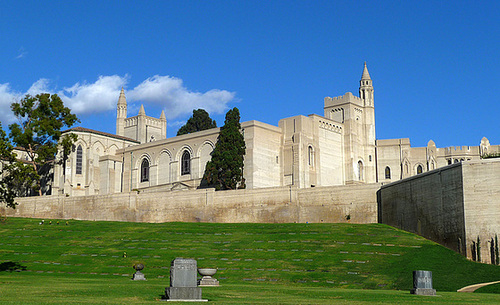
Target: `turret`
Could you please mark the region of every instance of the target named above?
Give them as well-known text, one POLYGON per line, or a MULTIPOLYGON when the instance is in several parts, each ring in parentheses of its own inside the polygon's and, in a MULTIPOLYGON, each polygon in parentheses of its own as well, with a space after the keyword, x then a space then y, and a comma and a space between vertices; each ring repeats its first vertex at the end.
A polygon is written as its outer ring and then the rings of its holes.
POLYGON ((116 134, 122 136, 124 136, 124 132, 125 120, 127 116, 127 104, 125 96, 123 87, 122 87, 118 101, 117 106, 117 111, 116 130, 116 134))
POLYGON ((161 131, 161 137, 162 139, 166 138, 167 121, 166 116, 163 110, 162 111, 160 116, 160 120, 162 124, 161 131))
POLYGON ((359 94, 361 99, 364 100, 364 106, 367 107, 373 107, 374 105, 374 101, 373 90, 374 92, 372 81, 367 68, 366 61, 364 64, 364 68, 361 80, 360 79, 360 83, 359 94))

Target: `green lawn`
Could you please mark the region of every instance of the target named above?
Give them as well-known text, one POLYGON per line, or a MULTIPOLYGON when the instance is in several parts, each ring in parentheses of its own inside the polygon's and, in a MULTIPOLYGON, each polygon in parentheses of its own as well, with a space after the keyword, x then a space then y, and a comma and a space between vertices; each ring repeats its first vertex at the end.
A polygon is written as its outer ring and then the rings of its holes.
POLYGON ((196 258, 200 267, 215 267, 219 269, 215 277, 220 281, 221 287, 203 288, 203 297, 218 304, 318 304, 347 303, 351 304, 378 303, 406 304, 427 303, 465 304, 469 303, 500 304, 498 288, 493 287, 480 289, 490 293, 459 294, 453 291, 470 284, 500 280, 500 267, 471 262, 450 250, 415 235, 380 224, 357 225, 351 224, 233 224, 177 223, 152 224, 140 223, 76 221, 52 220, 52 224, 39 225, 39 219, 10 218, 0 224, 0 304, 138 304, 157 303, 169 282, 169 263, 176 257, 196 258), (433 270, 434 288, 438 291, 439 297, 423 297, 410 295, 413 270, 433 270), (131 281, 134 263, 144 263, 147 281, 131 281), (27 269, 19 272, 9 272, 8 269, 27 269))

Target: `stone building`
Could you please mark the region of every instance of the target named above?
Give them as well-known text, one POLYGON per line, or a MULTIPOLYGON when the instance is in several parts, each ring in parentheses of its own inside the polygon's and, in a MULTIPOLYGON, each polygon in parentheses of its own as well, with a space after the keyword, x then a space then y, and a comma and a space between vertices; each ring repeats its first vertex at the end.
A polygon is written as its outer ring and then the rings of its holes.
MULTIPOLYGON (((391 182, 453 163, 468 160, 479 160, 483 154, 500 152, 500 145, 490 145, 485 137, 479 146, 455 148, 437 148, 432 140, 426 147, 411 148, 409 139, 376 140, 375 125, 374 89, 371 77, 365 64, 360 82, 359 96, 348 93, 338 97, 324 99, 323 116, 314 114, 307 116, 300 115, 283 119, 275 126, 257 121, 248 121, 241 124, 246 144, 246 153, 244 161, 244 178, 249 189, 286 186, 309 187, 391 182)), ((73 151, 64 165, 57 164, 54 170, 53 195, 64 194, 76 196, 119 193, 133 190, 146 191, 158 191, 188 189, 197 189, 217 140, 219 128, 174 137, 166 138, 166 119, 164 111, 159 118, 148 117, 142 105, 137 116, 127 117, 127 104, 125 94, 122 88, 117 105, 116 135, 79 127, 65 131, 79 135, 73 151)))

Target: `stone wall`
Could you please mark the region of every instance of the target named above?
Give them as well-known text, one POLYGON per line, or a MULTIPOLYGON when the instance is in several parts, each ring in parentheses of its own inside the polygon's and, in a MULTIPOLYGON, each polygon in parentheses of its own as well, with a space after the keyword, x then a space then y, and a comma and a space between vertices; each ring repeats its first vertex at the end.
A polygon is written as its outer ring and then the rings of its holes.
POLYGON ((480 241, 481 261, 491 263, 490 247, 492 238, 500 232, 500 196, 500 160, 490 160, 470 161, 458 163, 434 170, 396 182, 382 186, 378 194, 378 217, 380 222, 408 231, 413 232, 439 243, 470 258, 473 258, 472 245, 476 243, 479 236, 480 241))
POLYGON ((473 241, 476 242, 478 237, 480 238, 481 254, 481 260, 484 262, 491 262, 491 246, 496 234, 500 238, 500 158, 494 159, 486 159, 479 162, 468 162, 462 163, 464 196, 464 206, 465 222, 467 241, 467 256, 471 258, 471 246, 473 241))
POLYGON ((342 222, 363 223, 373 223, 377 222, 376 201, 376 192, 380 187, 379 183, 366 185, 321 187, 302 189, 291 187, 284 187, 216 192, 212 189, 168 192, 136 192, 78 197, 54 196, 19 198, 19 205, 15 210, 9 209, 0 212, 5 213, 9 216, 43 218, 120 221, 149 222, 171 222, 175 221, 194 222, 241 223, 245 222, 262 223, 324 222, 329 223, 342 222))

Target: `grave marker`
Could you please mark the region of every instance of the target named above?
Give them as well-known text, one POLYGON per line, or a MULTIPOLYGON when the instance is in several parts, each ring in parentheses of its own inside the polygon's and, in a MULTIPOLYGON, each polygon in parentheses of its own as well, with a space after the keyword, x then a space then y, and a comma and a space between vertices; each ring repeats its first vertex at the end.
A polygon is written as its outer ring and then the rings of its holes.
POLYGON ((432 288, 432 272, 430 271, 416 270, 418 271, 413 271, 413 289, 409 290, 411 294, 422 295, 435 296, 436 294, 436 290, 432 288))
POLYGON ((170 274, 170 286, 165 289, 167 301, 208 301, 201 299, 202 295, 202 291, 201 288, 197 287, 197 261, 193 259, 175 258, 171 263, 170 274))

